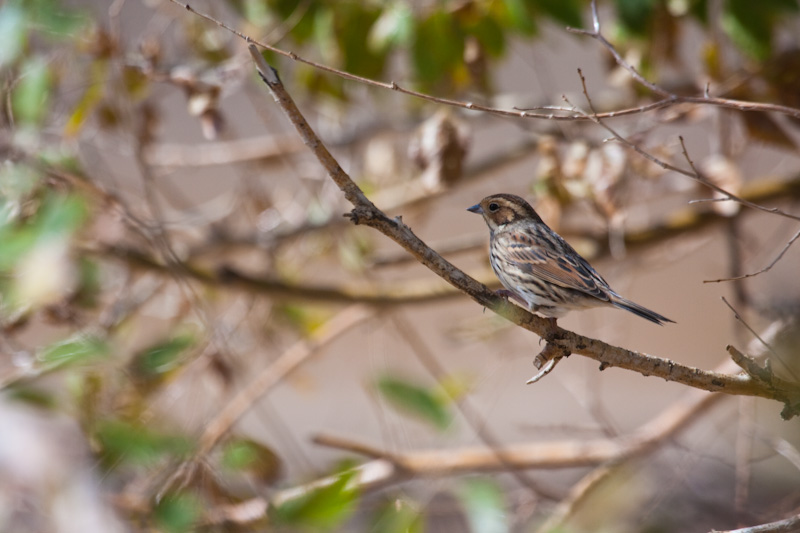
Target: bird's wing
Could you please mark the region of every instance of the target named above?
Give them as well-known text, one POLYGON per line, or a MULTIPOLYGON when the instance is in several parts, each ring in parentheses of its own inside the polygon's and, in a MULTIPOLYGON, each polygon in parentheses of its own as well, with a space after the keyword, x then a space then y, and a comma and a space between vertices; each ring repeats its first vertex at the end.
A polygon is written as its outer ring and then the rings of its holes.
POLYGON ((567 243, 559 236, 551 231, 545 234, 534 233, 537 229, 525 229, 496 232, 494 236, 498 248, 503 251, 503 259, 523 272, 546 281, 563 287, 580 291, 604 301, 610 301, 610 287, 588 262, 584 259, 567 243))

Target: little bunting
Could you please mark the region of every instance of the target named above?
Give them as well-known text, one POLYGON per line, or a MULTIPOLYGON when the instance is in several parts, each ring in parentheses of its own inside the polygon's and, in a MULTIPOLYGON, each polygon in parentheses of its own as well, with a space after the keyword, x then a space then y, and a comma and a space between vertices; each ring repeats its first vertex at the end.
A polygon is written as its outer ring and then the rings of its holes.
POLYGON ((553 320, 562 317, 570 311, 603 306, 611 306, 626 310, 659 325, 673 321, 617 294, 591 265, 581 256, 559 235, 549 228, 532 207, 521 197, 509 194, 496 194, 485 198, 467 210, 482 215, 490 230, 490 263, 496 275, 507 290, 505 294, 524 304, 529 309, 553 320))

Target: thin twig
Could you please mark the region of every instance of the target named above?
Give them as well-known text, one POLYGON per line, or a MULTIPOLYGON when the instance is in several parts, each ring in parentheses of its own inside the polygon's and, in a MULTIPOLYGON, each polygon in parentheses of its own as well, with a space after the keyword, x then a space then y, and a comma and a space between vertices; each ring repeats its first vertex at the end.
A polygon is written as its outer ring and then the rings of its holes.
POLYGON ((703 283, 713 283, 726 282, 740 280, 756 276, 769 271, 780 261, 788 250, 800 236, 800 230, 797 231, 780 252, 767 266, 756 272, 746 274, 734 277, 710 280, 704 280, 703 283))
POLYGON ((742 324, 773 356, 776 360, 780 362, 793 379, 800 381, 800 377, 797 376, 793 369, 791 364, 789 364, 784 360, 783 356, 779 353, 765 340, 746 322, 738 311, 729 303, 725 297, 720 297, 734 314, 734 318, 742 324))
POLYGON ((797 533, 800 529, 800 514, 786 519, 764 524, 732 530, 721 531, 719 530, 712 530, 711 533, 797 533))
POLYGON ((726 305, 734 314, 734 318, 744 326, 754 337, 760 341, 762 345, 768 349, 776 358, 780 359, 779 355, 770 344, 765 341, 743 318, 741 314, 729 303, 727 299, 724 296, 720 298, 726 305))
MULTIPOLYGON (((500 116, 546 120, 576 121, 591 120, 581 114, 565 116, 552 113, 534 113, 523 110, 509 110, 468 102, 433 96, 403 87, 394 82, 383 82, 356 75, 306 59, 293 52, 283 50, 252 38, 236 30, 227 24, 178 0, 169 1, 232 33, 249 43, 254 43, 263 48, 293 60, 346 79, 370 86, 398 92, 434 103, 476 111, 480 111, 500 116)), ((774 104, 744 101, 706 96, 700 97, 687 97, 674 95, 660 88, 654 92, 667 95, 664 100, 643 106, 598 114, 602 119, 642 113, 685 103, 723 107, 744 111, 776 112, 800 119, 800 109, 774 104)), ((584 30, 567 28, 571 32, 587 35, 591 37, 600 36, 598 32, 588 32, 584 30)), ((602 42, 606 47, 614 47, 603 38, 602 42)), ((646 87, 651 83, 639 75, 646 87)), ((621 65, 625 68, 626 63, 622 61, 621 65)), ((628 65, 628 69, 636 71, 628 65)))
MULTIPOLYGON (((702 97, 681 96, 671 92, 646 79, 637 69, 627 62, 610 42, 602 35, 596 0, 592 0, 591 6, 593 23, 593 31, 576 28, 566 28, 569 33, 587 36, 600 42, 612 55, 616 63, 631 74, 631 77, 644 87, 663 98, 662 102, 667 102, 671 105, 682 103, 688 103, 704 105, 711 105, 745 111, 778 112, 799 118, 800 110, 779 105, 749 102, 731 99, 711 97, 707 86, 702 97)), ((602 115, 598 118, 607 118, 602 115)))
MULTIPOLYGON (((748 201, 723 189, 706 178, 696 170, 685 146, 683 137, 679 136, 684 156, 693 170, 689 171, 666 162, 654 156, 623 136, 601 119, 594 109, 584 76, 581 69, 577 69, 581 82, 584 94, 592 113, 586 113, 578 107, 574 106, 575 111, 584 115, 610 133, 617 141, 630 148, 646 159, 666 170, 672 171, 688 177, 729 198, 751 208, 795 220, 800 221, 800 215, 793 215, 776 208, 768 208, 748 201)), ((565 101, 570 102, 564 97, 565 101)))

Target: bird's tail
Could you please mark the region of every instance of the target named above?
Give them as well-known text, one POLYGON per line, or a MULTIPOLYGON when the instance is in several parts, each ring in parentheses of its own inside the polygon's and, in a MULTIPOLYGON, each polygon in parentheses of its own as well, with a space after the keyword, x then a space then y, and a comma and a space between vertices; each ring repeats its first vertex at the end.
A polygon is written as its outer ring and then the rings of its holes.
POLYGON ((664 325, 665 322, 674 323, 674 321, 667 318, 634 302, 621 297, 621 296, 614 294, 612 297, 612 303, 615 307, 626 310, 643 318, 660 325, 664 325))

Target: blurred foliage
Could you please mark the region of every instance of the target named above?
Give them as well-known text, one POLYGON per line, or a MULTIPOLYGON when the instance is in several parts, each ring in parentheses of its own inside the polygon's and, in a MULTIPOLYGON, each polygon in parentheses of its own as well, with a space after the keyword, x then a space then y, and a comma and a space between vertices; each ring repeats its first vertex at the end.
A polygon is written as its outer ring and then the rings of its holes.
POLYGON ((318 529, 330 529, 339 525, 353 513, 357 504, 358 492, 348 485, 356 473, 352 470, 339 473, 333 482, 324 486, 312 489, 305 494, 276 507, 273 511, 273 520, 280 525, 295 526, 318 529))
POLYGON ((82 337, 59 342, 47 347, 39 358, 45 363, 61 366, 90 362, 95 359, 105 356, 108 352, 108 347, 106 343, 100 339, 92 337, 82 337))
POLYGON ((421 386, 406 380, 399 379, 393 376, 387 375, 378 380, 377 387, 382 396, 393 406, 403 412, 411 415, 431 424, 440 431, 448 428, 453 418, 449 408, 451 398, 441 387, 431 388, 421 386))
POLYGON ((388 502, 380 508, 374 517, 371 531, 379 531, 385 533, 421 533, 424 531, 423 526, 423 517, 419 510, 408 502, 398 498, 388 502))
POLYGON ((200 518, 202 514, 202 503, 196 496, 189 492, 185 492, 178 494, 171 494, 166 496, 159 501, 155 509, 154 516, 154 521, 158 529, 166 533, 180 533, 192 531, 196 531, 195 524, 200 518))
POLYGON ((506 533, 510 530, 507 521, 503 494, 497 485, 485 479, 476 478, 467 480, 458 487, 456 493, 463 505, 471 527, 472 531, 486 533, 506 533))
POLYGON ((185 437, 180 435, 163 433, 152 428, 119 420, 105 420, 97 423, 95 432, 95 436, 100 448, 100 456, 103 463, 107 468, 116 468, 122 463, 134 465, 152 465, 166 456, 174 456, 181 457, 189 453, 194 445, 185 437))
POLYGON ((250 473, 263 482, 268 483, 275 481, 280 473, 281 465, 279 457, 269 448, 263 444, 250 439, 240 438, 234 438, 225 443, 222 450, 221 466, 232 471, 250 473))
MULTIPOLYGON (((3 162, 0 166, 0 347, 10 369, 3 396, 77 420, 111 493, 140 489, 148 497, 124 510, 142 529, 169 532, 194 531, 212 506, 239 505, 244 495, 256 498, 280 477, 283 458, 263 442, 231 434, 224 439, 217 453, 205 458, 208 476, 189 477, 155 499, 166 475, 197 449, 195 428, 183 427, 153 407, 159 397, 172 397, 169 385, 185 374, 211 344, 242 346, 231 332, 200 331, 190 306, 202 317, 221 297, 212 290, 162 295, 151 315, 139 322, 138 282, 147 277, 136 267, 98 254, 95 245, 152 243, 168 284, 182 276, 181 266, 170 263, 192 247, 178 246, 174 258, 152 220, 139 219, 123 209, 131 199, 104 193, 121 168, 86 167, 80 143, 97 142, 102 151, 125 153, 158 137, 160 112, 152 91, 157 85, 159 98, 177 91, 186 98, 186 113, 217 118, 217 101, 227 88, 226 69, 235 63, 236 37, 185 11, 169 23, 180 35, 125 43, 106 18, 109 7, 57 0, 7 0, 0 5, 0 68, 4 74, 0 120, 3 162), (32 322, 39 329, 18 341, 32 322), (128 231, 123 239, 114 231, 117 223, 128 231), (165 310, 174 299, 182 299, 176 310, 165 310)), ((445 0, 428 2, 331 0, 228 0, 227 5, 240 15, 239 28, 248 35, 356 75, 402 83, 440 96, 492 94, 491 67, 507 58, 515 41, 541 37, 543 28, 589 25, 588 0, 445 0)), ((721 21, 709 20, 710 0, 611 0, 601 3, 605 33, 622 52, 640 51, 640 70, 657 78, 662 65, 679 60, 675 51, 685 22, 707 30, 719 26, 736 47, 754 83, 744 83, 732 97, 800 105, 800 51, 775 47, 784 18, 798 12, 798 0, 721 0, 721 21)), ((340 529, 352 519, 361 500, 352 470, 338 471, 332 484, 306 487, 302 495, 270 510, 270 520, 285 530, 340 529)), ((431 386, 390 374, 378 379, 375 388, 391 407, 439 432, 454 424, 453 403, 469 389, 469 380, 452 375, 431 386)), ((250 347, 260 343, 281 346, 312 335, 335 314, 335 304, 318 305, 286 298, 269 303, 270 320, 259 323, 250 347)), ((300 284, 305 281, 302 262, 324 247, 344 270, 362 276, 375 244, 367 233, 341 233, 333 243, 299 244, 297 258, 269 257, 276 276, 300 284)), ((501 533, 509 530, 504 495, 496 485, 481 479, 454 481, 451 488, 474 532, 501 533)), ((424 530, 426 508, 404 495, 369 510, 373 531, 418 533, 424 530)), ((284 62, 281 72, 312 94, 346 102, 361 86, 270 54, 269 61, 284 62)), ((750 113, 742 118, 751 138, 783 148, 795 148, 784 124, 768 116, 750 113)), ((706 33, 697 58, 706 74, 716 81, 731 78, 721 46, 706 33)), ((312 193, 306 212, 307 221, 322 223, 339 212, 312 193)), ((220 389, 232 382, 237 368, 221 355, 207 366, 224 377, 220 389)))
MULTIPOLYGON (((323 63, 355 74, 373 78, 384 78, 394 55, 407 60, 412 82, 423 91, 450 92, 479 91, 485 87, 480 80, 471 77, 465 52, 470 41, 477 43, 480 57, 500 58, 505 55, 508 41, 515 38, 538 36, 542 24, 582 27, 589 17, 587 0, 453 0, 414 5, 406 1, 370 2, 318 0, 229 0, 230 4, 251 24, 255 34, 280 35, 284 40, 274 43, 267 38, 267 43, 295 51, 297 45, 314 48, 323 63)), ((645 55, 641 62, 650 68, 675 53, 670 49, 680 38, 677 21, 689 18, 708 25, 709 0, 612 0, 615 19, 604 19, 607 34, 617 36, 617 46, 639 48, 645 55), (652 45, 659 41, 673 44, 666 47, 652 45)), ((760 3, 741 0, 724 0, 721 4, 723 20, 722 28, 743 53, 759 61, 772 56, 775 30, 783 15, 798 11, 797 0, 766 0, 760 3)), ((302 68, 300 79, 310 91, 322 91, 338 98, 346 96, 340 79, 320 80, 319 73, 302 68)))
POLYGON ((179 369, 182 361, 181 357, 186 350, 196 342, 193 336, 187 334, 183 334, 158 343, 138 352, 134 357, 130 365, 131 377, 142 386, 152 386, 158 384, 179 369))

